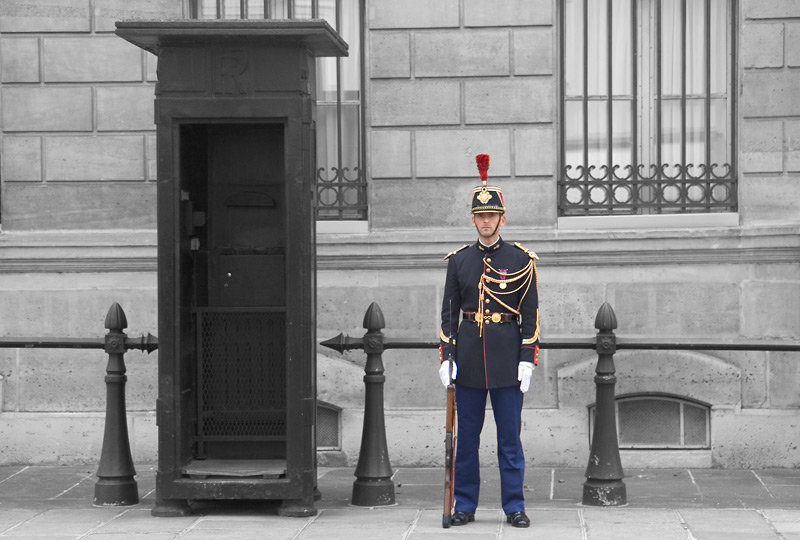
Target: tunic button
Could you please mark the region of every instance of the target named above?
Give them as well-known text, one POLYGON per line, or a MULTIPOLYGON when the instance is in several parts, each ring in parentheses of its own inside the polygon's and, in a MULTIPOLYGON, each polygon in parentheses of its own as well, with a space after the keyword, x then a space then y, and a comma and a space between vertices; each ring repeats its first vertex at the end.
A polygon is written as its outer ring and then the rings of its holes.
POLYGON ((487 262, 491 262, 491 258, 487 257, 486 260, 487 262))
POLYGON ((486 314, 489 314, 490 312, 489 308, 488 310, 487 308, 485 311, 486 314))
POLYGON ((490 299, 485 299, 485 303, 487 303, 487 305, 490 301, 490 299))

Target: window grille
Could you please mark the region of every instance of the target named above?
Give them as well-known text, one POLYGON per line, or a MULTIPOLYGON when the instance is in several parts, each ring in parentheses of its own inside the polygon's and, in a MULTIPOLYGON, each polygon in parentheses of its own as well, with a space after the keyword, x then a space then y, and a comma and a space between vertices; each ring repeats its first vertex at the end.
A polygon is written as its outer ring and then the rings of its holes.
POLYGON ((559 216, 589 215, 712 212, 737 211, 735 156, 735 0, 567 0, 559 2, 561 51, 561 139, 560 143, 559 216))
MULTIPOLYGON (((679 398, 650 396, 632 396, 616 399, 617 426, 619 447, 625 449, 710 449, 710 410, 708 406, 679 398)), ((590 407, 590 441, 594 422, 595 406, 590 407)))
POLYGON ((189 0, 189 15, 193 19, 325 19, 343 38, 349 44, 349 56, 344 58, 317 58, 317 121, 316 215, 318 220, 367 220, 366 181, 363 165, 365 161, 363 140, 364 124, 361 104, 363 73, 361 44, 363 40, 363 0, 189 0))

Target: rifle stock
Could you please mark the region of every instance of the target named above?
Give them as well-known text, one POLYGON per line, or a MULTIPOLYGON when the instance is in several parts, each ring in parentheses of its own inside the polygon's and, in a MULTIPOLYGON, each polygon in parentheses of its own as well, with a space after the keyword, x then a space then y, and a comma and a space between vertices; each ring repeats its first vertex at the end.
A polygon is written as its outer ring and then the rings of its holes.
POLYGON ((443 527, 449 529, 451 522, 451 517, 454 500, 454 492, 455 482, 454 477, 455 455, 456 438, 455 431, 456 408, 455 397, 455 387, 452 383, 447 387, 446 410, 446 427, 445 450, 445 487, 444 494, 443 527))

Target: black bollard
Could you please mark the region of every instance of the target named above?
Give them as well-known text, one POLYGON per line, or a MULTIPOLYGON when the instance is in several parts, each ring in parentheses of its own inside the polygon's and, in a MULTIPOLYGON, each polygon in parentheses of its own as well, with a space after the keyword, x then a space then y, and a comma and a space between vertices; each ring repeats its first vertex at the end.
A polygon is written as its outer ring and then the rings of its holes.
POLYGON ((596 399, 594 424, 590 458, 585 476, 587 480, 583 485, 583 504, 593 506, 617 506, 627 504, 626 487, 622 480, 624 474, 621 463, 617 434, 615 399, 615 388, 616 380, 613 356, 616 350, 616 338, 613 330, 618 327, 616 317, 612 308, 607 302, 600 307, 596 317, 595 326, 598 330, 596 345, 598 356, 595 379, 596 387, 596 399))
POLYGON ((126 335, 122 330, 127 327, 127 321, 123 309, 115 302, 109 310, 104 325, 109 331, 105 337, 105 350, 109 356, 106 372, 107 402, 104 436, 100 464, 97 472, 98 480, 95 486, 94 506, 122 506, 139 504, 137 483, 134 477, 136 473, 131 455, 127 426, 125 399, 125 386, 127 379, 124 358, 126 347, 126 335))
POLYGON ((373 302, 366 312, 363 325, 367 330, 364 339, 364 350, 367 355, 364 380, 365 384, 365 408, 361 447, 355 474, 357 478, 353 487, 352 504, 358 506, 378 506, 395 504, 395 496, 391 465, 389 461, 385 427, 383 386, 385 381, 382 353, 384 349, 384 337, 381 331, 385 326, 384 317, 378 305, 373 302))

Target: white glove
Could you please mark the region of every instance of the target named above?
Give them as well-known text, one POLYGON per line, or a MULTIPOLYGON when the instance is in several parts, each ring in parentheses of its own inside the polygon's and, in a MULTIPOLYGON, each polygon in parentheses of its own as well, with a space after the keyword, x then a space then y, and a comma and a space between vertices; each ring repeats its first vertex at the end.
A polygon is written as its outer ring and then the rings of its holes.
POLYGON ((534 370, 534 364, 530 362, 523 361, 518 363, 518 379, 520 382, 520 390, 524 393, 528 391, 530 384, 531 377, 534 370))
POLYGON ((452 381, 456 379, 457 371, 457 365, 454 361, 452 364, 452 372, 451 377, 448 377, 448 370, 449 362, 445 361, 441 363, 439 370, 439 375, 442 382, 446 388, 452 381))

